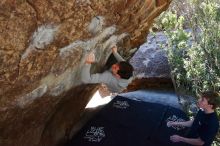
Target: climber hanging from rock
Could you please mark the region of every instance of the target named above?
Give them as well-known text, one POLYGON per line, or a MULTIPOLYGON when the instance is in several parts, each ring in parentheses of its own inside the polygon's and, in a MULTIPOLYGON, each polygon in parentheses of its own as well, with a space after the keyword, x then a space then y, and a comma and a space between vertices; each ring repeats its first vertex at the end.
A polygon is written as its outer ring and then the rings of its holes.
POLYGON ((111 68, 101 73, 90 74, 90 70, 91 66, 95 61, 95 57, 94 53, 91 53, 87 56, 86 57, 85 64, 82 69, 82 76, 81 76, 83 84, 84 83, 102 83, 106 85, 108 89, 111 93, 118 93, 124 90, 132 80, 133 72, 133 68, 131 64, 127 62, 119 55, 117 51, 117 47, 116 46, 112 48, 112 52, 114 56, 118 62, 112 65, 111 68))

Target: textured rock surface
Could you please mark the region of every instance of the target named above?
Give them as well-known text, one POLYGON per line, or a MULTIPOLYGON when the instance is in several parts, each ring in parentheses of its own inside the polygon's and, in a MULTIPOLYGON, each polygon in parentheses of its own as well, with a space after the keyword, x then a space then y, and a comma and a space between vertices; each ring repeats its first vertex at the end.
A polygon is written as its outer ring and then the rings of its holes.
POLYGON ((10 0, 2 0, 0 3, 0 109, 0 145, 32 146, 36 145, 55 145, 65 140, 69 133, 69 130, 79 118, 92 93, 96 90, 96 86, 83 86, 79 79, 81 68, 87 53, 94 51, 98 64, 94 67, 94 71, 98 70, 103 66, 111 52, 110 47, 117 44, 125 49, 119 48, 123 55, 130 55, 129 49, 137 46, 143 43, 154 18, 169 6, 170 0, 104 0, 100 1, 92 0, 10 0))
POLYGON ((173 90, 174 88, 173 83, 171 79, 171 74, 167 56, 164 48, 161 47, 167 47, 167 39, 164 33, 162 32, 158 32, 154 34, 149 34, 147 38, 147 42, 140 46, 138 50, 131 59, 130 62, 134 67, 134 74, 136 78, 129 86, 127 90, 129 91, 141 89, 160 89, 173 90))
POLYGON ((131 59, 130 62, 134 67, 135 70, 134 73, 138 78, 146 78, 155 77, 162 78, 160 77, 166 78, 170 78, 170 67, 168 61, 167 54, 166 56, 165 48, 161 48, 167 46, 167 39, 164 33, 162 32, 158 32, 154 34, 149 34, 147 38, 147 42, 140 46, 140 47, 138 50, 131 59))

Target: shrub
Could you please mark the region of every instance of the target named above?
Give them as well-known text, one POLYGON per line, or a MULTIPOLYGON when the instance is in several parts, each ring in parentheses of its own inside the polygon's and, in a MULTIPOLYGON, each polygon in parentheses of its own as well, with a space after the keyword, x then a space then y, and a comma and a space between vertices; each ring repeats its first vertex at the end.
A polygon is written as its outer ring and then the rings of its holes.
POLYGON ((168 57, 171 67, 172 73, 175 79, 177 88, 181 89, 185 89, 190 92, 194 94, 198 94, 200 92, 208 90, 219 91, 220 89, 220 2, 217 0, 188 0, 186 5, 189 8, 184 10, 190 14, 181 15, 175 11, 171 8, 168 12, 163 13, 159 20, 160 23, 157 23, 156 27, 160 29, 165 30, 168 40, 168 45, 167 49, 168 57), (185 22, 190 21, 191 23, 185 22))

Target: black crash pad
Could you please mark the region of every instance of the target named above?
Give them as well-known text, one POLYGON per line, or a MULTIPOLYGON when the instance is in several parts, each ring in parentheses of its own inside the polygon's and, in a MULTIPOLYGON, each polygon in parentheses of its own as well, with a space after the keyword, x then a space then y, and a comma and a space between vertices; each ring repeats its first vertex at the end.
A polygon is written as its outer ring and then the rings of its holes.
POLYGON ((173 134, 185 135, 187 129, 183 129, 182 127, 167 127, 166 124, 168 120, 188 120, 184 112, 178 109, 160 104, 132 100, 123 97, 117 96, 98 113, 95 117, 90 120, 72 140, 68 142, 67 146, 169 146, 176 145, 180 146, 182 144, 172 143, 169 138, 173 134))

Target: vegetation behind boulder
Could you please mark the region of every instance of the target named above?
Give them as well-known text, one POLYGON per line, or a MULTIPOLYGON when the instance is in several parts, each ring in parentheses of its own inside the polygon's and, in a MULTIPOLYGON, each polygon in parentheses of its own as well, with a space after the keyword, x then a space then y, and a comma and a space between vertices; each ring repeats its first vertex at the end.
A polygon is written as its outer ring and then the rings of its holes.
POLYGON ((172 73, 175 77, 177 87, 181 89, 183 88, 195 94, 208 90, 219 91, 220 89, 220 1, 216 0, 196 0, 192 1, 188 0, 185 3, 185 9, 184 7, 186 13, 181 13, 184 15, 181 15, 177 8, 180 1, 174 1, 175 6, 171 7, 172 8, 167 12, 163 13, 157 26, 161 29, 165 30, 166 34, 168 38, 168 45, 167 49, 170 65, 171 63, 172 73), (175 10, 171 9, 175 8, 175 10))

